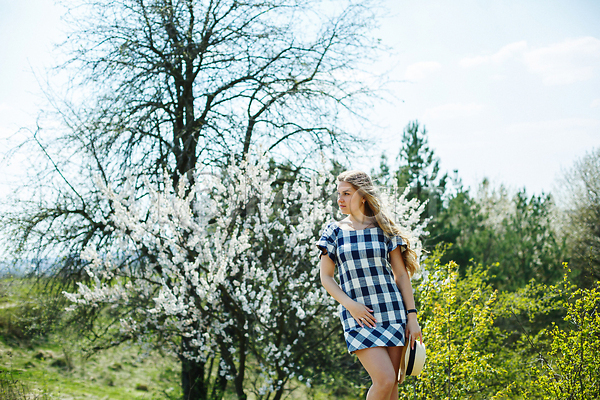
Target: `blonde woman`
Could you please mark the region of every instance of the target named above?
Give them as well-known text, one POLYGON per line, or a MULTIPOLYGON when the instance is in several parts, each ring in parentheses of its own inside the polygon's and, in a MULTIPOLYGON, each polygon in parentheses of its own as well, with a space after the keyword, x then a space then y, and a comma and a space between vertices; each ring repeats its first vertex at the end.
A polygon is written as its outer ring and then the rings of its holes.
POLYGON ((338 176, 337 201, 342 213, 348 216, 340 222, 332 221, 325 227, 317 245, 321 251, 320 278, 322 284, 331 296, 341 304, 341 319, 348 351, 356 355, 372 379, 372 385, 367 394, 366 400, 398 400, 397 383, 402 349, 408 337, 412 348, 417 337, 422 341, 421 329, 417 321, 417 316, 410 278, 419 267, 415 252, 409 248, 409 242, 402 236, 398 227, 382 207, 382 202, 368 174, 360 171, 346 171, 338 176), (338 270, 340 286, 333 278, 336 266, 338 270))

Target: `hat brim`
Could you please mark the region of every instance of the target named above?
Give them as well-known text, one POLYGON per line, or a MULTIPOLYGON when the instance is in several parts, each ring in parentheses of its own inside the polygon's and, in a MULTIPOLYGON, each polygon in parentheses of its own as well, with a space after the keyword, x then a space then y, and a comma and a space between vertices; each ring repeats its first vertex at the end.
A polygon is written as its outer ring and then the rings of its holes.
POLYGON ((405 370, 405 374, 411 376, 418 376, 422 371, 424 367, 426 358, 426 351, 424 343, 417 341, 415 343, 414 348, 410 348, 410 341, 408 341, 406 350, 404 356, 405 370))

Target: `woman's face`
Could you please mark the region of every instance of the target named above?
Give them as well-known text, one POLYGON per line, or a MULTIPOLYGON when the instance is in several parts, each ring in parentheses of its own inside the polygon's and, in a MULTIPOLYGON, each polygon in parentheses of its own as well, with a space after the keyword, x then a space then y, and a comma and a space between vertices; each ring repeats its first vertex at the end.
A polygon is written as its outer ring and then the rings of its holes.
POLYGON ((356 214, 363 213, 364 207, 362 200, 364 198, 360 194, 350 183, 341 181, 343 182, 338 182, 337 191, 337 200, 340 211, 344 214, 356 214))

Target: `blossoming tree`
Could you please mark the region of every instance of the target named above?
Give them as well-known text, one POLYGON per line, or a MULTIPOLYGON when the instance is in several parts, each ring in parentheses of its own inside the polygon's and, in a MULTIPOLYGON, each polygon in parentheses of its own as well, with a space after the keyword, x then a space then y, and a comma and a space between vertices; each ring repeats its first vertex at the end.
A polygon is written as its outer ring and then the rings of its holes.
MULTIPOLYGON (((221 399, 229 381, 233 381, 238 398, 245 399, 247 390, 253 390, 258 399, 281 399, 293 378, 310 385, 309 375, 311 350, 338 328, 336 306, 318 281, 318 250, 314 244, 322 227, 335 214, 330 196, 335 190, 335 179, 329 173, 320 172, 304 180, 282 183, 270 169, 265 157, 230 165, 220 176, 197 170, 191 186, 186 179, 180 180, 178 187, 173 187, 167 175, 160 185, 148 181, 140 186, 133 182, 118 192, 108 187, 102 187, 106 200, 115 211, 111 224, 117 239, 112 246, 89 245, 81 256, 88 261, 86 271, 91 280, 78 283, 78 292, 65 294, 73 303, 71 310, 104 310, 115 322, 103 328, 109 333, 111 345, 133 340, 145 346, 161 346, 177 356, 182 362, 182 386, 187 397, 197 399, 221 399)), ((393 191, 389 198, 399 221, 411 235, 410 241, 418 251, 423 227, 418 221, 422 209, 416 201, 407 202, 402 194, 393 191)))

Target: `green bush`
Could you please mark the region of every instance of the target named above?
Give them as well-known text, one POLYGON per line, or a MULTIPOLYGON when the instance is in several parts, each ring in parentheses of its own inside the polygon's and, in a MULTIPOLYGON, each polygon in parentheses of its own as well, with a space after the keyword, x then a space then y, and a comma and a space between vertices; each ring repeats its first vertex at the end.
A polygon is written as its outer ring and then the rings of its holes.
POLYGON ((5 400, 41 400, 50 398, 46 394, 40 393, 34 393, 21 381, 16 378, 14 371, 0 370, 0 399, 5 400))
POLYGON ((39 282, 29 279, 3 278, 0 282, 0 335, 6 340, 28 341, 47 336, 60 323, 65 305, 64 295, 56 294, 41 287, 39 282))
POLYGON ((533 382, 532 389, 532 394, 537 393, 545 400, 555 399, 590 400, 600 398, 600 336, 600 290, 597 283, 593 288, 577 288, 571 285, 566 276, 560 288, 565 295, 566 299, 564 303, 567 313, 564 320, 567 324, 564 328, 554 324, 541 334, 547 334, 552 343, 550 349, 535 370, 537 376, 533 382))
POLYGON ((456 263, 440 264, 440 254, 436 254, 423 266, 429 275, 416 287, 416 296, 419 304, 421 324, 427 350, 427 359, 425 369, 418 378, 408 377, 405 384, 400 387, 401 398, 412 399, 491 399, 504 397, 511 388, 507 371, 501 365, 499 355, 503 338, 502 333, 494 324, 496 313, 497 293, 487 282, 487 276, 483 269, 469 269, 464 278, 460 277, 456 263))

